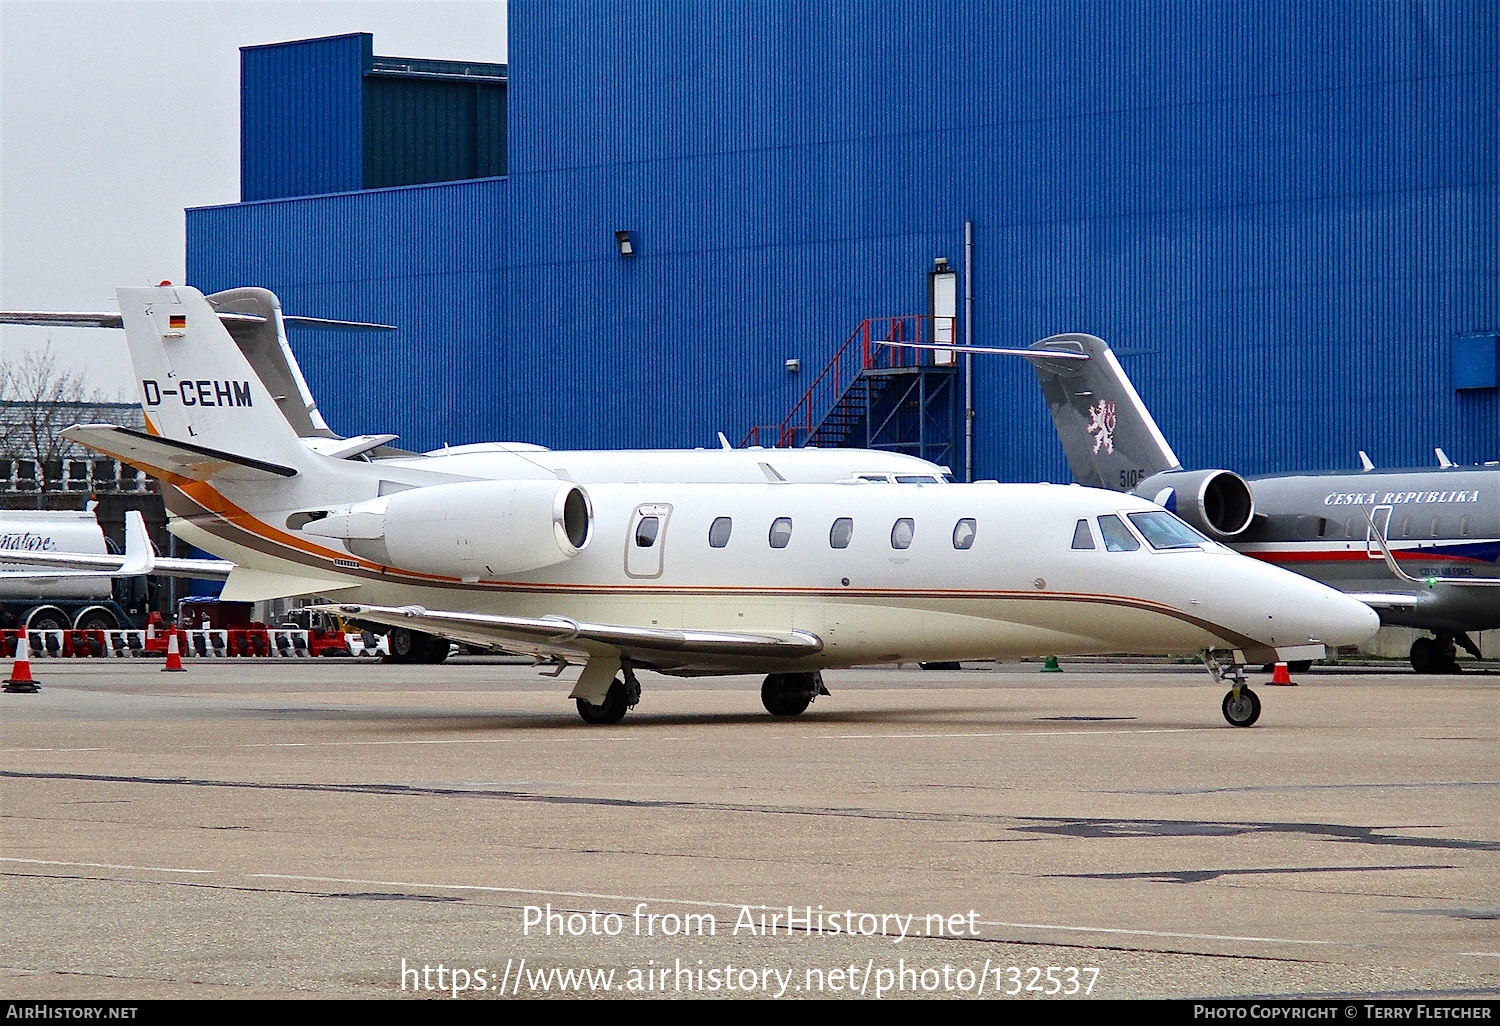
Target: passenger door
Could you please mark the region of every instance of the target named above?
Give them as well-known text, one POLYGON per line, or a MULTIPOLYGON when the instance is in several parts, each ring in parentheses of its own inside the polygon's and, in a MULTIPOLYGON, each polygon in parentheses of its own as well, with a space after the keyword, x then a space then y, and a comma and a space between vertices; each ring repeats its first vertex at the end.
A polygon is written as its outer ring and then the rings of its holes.
MULTIPOLYGON (((1389 528, 1393 507, 1389 505, 1378 505, 1372 510, 1371 517, 1375 527, 1389 544, 1390 538, 1389 528)), ((1384 558, 1370 525, 1366 523, 1367 541, 1367 558, 1379 560, 1384 558)))
POLYGON ((665 539, 672 508, 669 503, 640 504, 633 512, 626 540, 625 571, 629 577, 646 579, 659 577, 662 573, 665 539))

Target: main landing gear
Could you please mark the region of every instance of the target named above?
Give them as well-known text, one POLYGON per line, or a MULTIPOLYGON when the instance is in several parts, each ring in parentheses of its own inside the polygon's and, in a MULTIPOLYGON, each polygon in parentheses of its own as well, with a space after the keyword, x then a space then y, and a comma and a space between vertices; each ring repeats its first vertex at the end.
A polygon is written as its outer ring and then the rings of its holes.
POLYGON ((581 718, 587 723, 594 725, 613 725, 619 723, 630 709, 639 703, 641 695, 641 686, 628 660, 622 660, 620 677, 616 677, 609 687, 602 703, 598 704, 591 703, 582 698, 575 699, 576 707, 581 718))
POLYGON ((1261 710, 1260 698, 1245 684, 1244 663, 1232 658, 1228 664, 1221 663, 1213 651, 1205 651, 1202 657, 1206 667, 1217 680, 1227 680, 1232 685, 1222 701, 1222 712, 1227 722, 1236 727, 1250 727, 1258 720, 1261 710))
POLYGON ((1422 637, 1415 640, 1410 648, 1409 657, 1413 669, 1420 674, 1437 674, 1461 672, 1456 660, 1456 648, 1461 647, 1476 658, 1480 658, 1480 649, 1465 632, 1449 633, 1440 631, 1435 638, 1422 637))
POLYGON ((447 639, 401 627, 393 627, 388 630, 389 662, 402 664, 413 663, 439 664, 445 661, 450 651, 450 644, 447 639))
POLYGON ((799 715, 819 696, 830 694, 823 683, 820 672, 806 673, 774 673, 767 676, 762 685, 761 694, 763 705, 772 716, 787 717, 799 715))

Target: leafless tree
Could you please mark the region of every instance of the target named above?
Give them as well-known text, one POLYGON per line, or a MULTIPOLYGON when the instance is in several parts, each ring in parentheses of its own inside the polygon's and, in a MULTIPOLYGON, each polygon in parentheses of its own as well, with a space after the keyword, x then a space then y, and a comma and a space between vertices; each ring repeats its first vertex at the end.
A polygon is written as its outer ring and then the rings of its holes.
POLYGON ((60 367, 49 338, 42 350, 29 350, 19 364, 0 360, 0 456, 35 461, 38 466, 38 490, 45 491, 58 482, 48 477, 58 462, 80 454, 81 448, 61 435, 63 429, 75 423, 95 420, 91 408, 106 401, 99 389, 87 390, 84 373, 60 367))

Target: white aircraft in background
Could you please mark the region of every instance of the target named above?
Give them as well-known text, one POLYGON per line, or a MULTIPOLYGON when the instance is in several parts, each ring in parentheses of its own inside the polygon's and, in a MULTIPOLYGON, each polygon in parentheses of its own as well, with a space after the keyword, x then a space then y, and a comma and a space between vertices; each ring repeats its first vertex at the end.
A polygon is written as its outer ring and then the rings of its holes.
POLYGON ((125 512, 125 551, 123 555, 48 550, 44 551, 20 550, 3 552, 5 564, 49 568, 8 570, 0 571, 0 580, 30 580, 131 577, 151 575, 210 580, 226 580, 235 566, 231 562, 214 559, 208 560, 159 556, 150 540, 143 514, 136 509, 125 512))
MULTIPOLYGON (((899 452, 852 449, 734 449, 720 432, 720 449, 554 450, 522 442, 487 442, 461 445, 420 453, 395 448, 396 434, 363 434, 351 437, 338 436, 325 422, 289 343, 286 324, 341 330, 393 330, 391 326, 283 314, 278 297, 267 289, 248 287, 229 290, 205 297, 294 432, 314 451, 336 458, 427 470, 479 479, 560 478, 582 484, 630 481, 721 483, 798 482, 833 482, 857 477, 905 483, 935 483, 951 479, 949 469, 899 452)), ((0 323, 44 326, 123 328, 124 320, 120 313, 0 312, 0 323)))
POLYGON ((1232 553, 1143 498, 1071 486, 982 484, 596 483, 541 478, 479 479, 430 469, 431 463, 340 458, 314 451, 298 436, 202 294, 186 286, 118 289, 131 358, 142 390, 146 432, 104 425, 74 425, 65 436, 160 477, 178 536, 236 563, 226 587, 339 595, 344 616, 584 666, 571 694, 586 722, 615 723, 639 700, 638 668, 674 674, 765 674, 762 701, 774 715, 796 715, 824 690, 822 669, 889 662, 1105 652, 1198 653, 1232 684, 1223 704, 1226 720, 1243 727, 1256 721, 1261 703, 1243 683, 1243 662, 1321 654, 1324 645, 1356 644, 1373 634, 1379 623, 1371 609, 1318 583, 1232 553))

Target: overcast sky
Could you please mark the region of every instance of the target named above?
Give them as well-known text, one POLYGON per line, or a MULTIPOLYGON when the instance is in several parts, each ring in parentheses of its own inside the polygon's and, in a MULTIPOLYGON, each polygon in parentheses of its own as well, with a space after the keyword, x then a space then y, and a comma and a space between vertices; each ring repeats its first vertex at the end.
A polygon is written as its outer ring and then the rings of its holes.
MULTIPOLYGON (((247 45, 360 31, 371 32, 378 55, 498 62, 507 61, 505 0, 373 2, 323 2, 174 0, 170 2, 44 2, 0 0, 0 310, 115 310, 114 286, 184 279, 184 208, 239 200, 239 47, 247 45)), ((86 371, 89 385, 136 399, 122 333, 111 331, 0 326, 0 358, 15 360, 50 337, 66 365, 86 371)))

